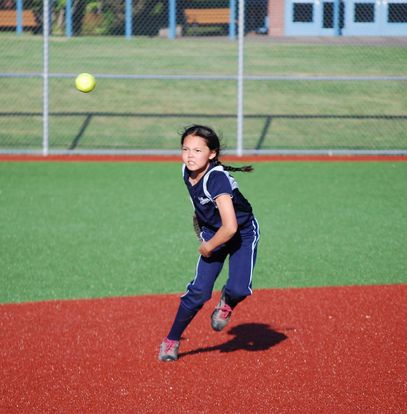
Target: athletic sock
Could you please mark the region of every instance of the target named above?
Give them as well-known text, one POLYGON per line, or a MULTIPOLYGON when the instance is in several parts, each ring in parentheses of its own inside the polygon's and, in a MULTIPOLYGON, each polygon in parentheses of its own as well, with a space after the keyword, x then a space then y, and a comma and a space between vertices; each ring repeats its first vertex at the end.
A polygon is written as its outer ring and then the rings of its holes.
POLYGON ((182 334, 185 330, 194 317, 198 311, 191 311, 180 304, 172 326, 168 335, 167 338, 171 340, 175 340, 179 341, 182 334))
POLYGON ((232 310, 242 301, 247 297, 235 298, 231 298, 225 291, 224 300, 225 298, 225 303, 229 306, 230 306, 232 310))

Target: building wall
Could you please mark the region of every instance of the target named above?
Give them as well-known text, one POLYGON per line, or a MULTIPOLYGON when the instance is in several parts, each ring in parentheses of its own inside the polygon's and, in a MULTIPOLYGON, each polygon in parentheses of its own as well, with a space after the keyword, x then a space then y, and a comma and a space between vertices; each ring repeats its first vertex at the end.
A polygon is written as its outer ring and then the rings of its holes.
POLYGON ((284 27, 285 17, 284 19, 285 0, 269 0, 268 4, 269 28, 269 33, 268 31, 269 36, 273 36, 278 37, 284 36, 284 27))
POLYGON ((268 4, 269 22, 269 36, 390 36, 407 36, 407 0, 275 0, 269 0, 268 4), (334 19, 334 10, 335 6, 337 11, 336 15, 338 19, 334 19))

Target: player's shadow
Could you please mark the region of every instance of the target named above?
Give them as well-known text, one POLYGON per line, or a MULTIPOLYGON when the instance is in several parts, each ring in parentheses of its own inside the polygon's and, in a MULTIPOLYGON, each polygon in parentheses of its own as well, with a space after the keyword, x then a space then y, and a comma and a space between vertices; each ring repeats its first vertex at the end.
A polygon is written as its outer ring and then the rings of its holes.
POLYGON ((180 353, 179 358, 190 355, 208 352, 218 351, 224 353, 232 352, 240 350, 253 351, 265 351, 287 339, 286 335, 272 329, 269 325, 261 323, 248 323, 235 326, 226 333, 233 336, 233 338, 226 342, 215 346, 198 348, 194 350, 183 353, 180 353))

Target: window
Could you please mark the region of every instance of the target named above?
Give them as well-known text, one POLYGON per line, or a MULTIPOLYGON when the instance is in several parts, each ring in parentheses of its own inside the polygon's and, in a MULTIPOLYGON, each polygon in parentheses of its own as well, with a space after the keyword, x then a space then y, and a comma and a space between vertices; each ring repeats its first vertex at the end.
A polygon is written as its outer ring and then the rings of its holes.
POLYGON ((375 3, 355 3, 354 16, 354 22, 357 23, 371 23, 375 21, 375 3))
POLYGON ((388 6, 388 22, 391 23, 407 23, 407 3, 389 3, 388 6))
POLYGON ((312 23, 313 21, 313 3, 294 3, 293 6, 293 22, 312 23))
MULTIPOLYGON (((329 29, 334 27, 334 3, 332 2, 324 2, 323 5, 323 28, 329 29)), ((344 2, 340 1, 339 14, 339 18, 340 28, 344 28, 344 14, 345 6, 344 2)))

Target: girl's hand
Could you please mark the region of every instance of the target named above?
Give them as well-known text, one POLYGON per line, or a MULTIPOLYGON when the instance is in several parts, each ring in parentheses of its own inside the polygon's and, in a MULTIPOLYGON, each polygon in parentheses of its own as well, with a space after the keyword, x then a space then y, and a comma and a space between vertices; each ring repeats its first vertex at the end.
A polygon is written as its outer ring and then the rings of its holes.
POLYGON ((201 255, 207 258, 210 257, 211 253, 212 253, 211 250, 210 250, 207 242, 203 241, 200 246, 198 250, 201 255))
POLYGON ((217 248, 225 243, 231 239, 236 232, 238 228, 236 216, 231 196, 228 194, 222 194, 216 198, 216 202, 222 221, 222 225, 211 239, 207 241, 203 241, 200 246, 198 250, 201 255, 207 258, 211 256, 212 252, 217 248))

